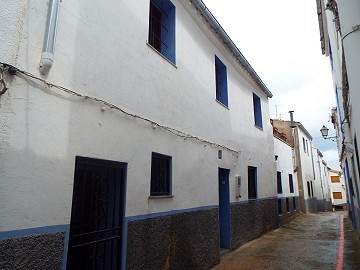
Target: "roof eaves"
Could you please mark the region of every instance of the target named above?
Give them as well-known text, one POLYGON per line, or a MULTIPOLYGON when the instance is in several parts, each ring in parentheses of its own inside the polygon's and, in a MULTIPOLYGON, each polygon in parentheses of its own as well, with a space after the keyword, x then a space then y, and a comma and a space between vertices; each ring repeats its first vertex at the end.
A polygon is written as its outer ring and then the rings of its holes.
POLYGON ((240 64, 254 81, 258 86, 267 96, 267 97, 271 98, 273 95, 249 63, 222 27, 203 2, 202 0, 189 0, 192 5, 209 24, 214 31, 217 35, 228 48, 232 53, 240 64))

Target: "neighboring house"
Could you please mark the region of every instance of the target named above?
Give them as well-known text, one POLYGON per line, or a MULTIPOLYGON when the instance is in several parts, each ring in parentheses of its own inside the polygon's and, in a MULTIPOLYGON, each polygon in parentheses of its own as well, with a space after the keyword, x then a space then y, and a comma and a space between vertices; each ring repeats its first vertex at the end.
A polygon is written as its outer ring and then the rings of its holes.
POLYGON ((343 1, 327 0, 317 0, 317 10, 319 21, 319 25, 322 53, 330 58, 331 68, 333 76, 334 91, 336 96, 337 106, 336 110, 332 109, 332 122, 337 131, 339 158, 344 175, 347 183, 349 198, 349 210, 353 223, 354 228, 358 229, 358 233, 360 236, 360 198, 359 194, 360 176, 360 160, 358 142, 360 131, 360 108, 359 104, 360 96, 360 78, 359 74, 360 66, 360 56, 359 52, 360 42, 360 1, 356 0, 343 1))
POLYGON ((346 187, 345 180, 343 176, 342 172, 330 169, 330 177, 329 181, 331 189, 331 195, 333 203, 333 207, 337 210, 346 210, 347 208, 347 200, 346 187))
POLYGON ((272 119, 271 121, 273 128, 287 143, 293 147, 294 151, 293 155, 294 171, 298 183, 299 201, 300 210, 305 213, 310 213, 318 211, 318 210, 323 211, 330 209, 331 206, 329 193, 324 191, 324 182, 322 179, 322 174, 320 174, 322 164, 320 161, 320 169, 317 162, 320 157, 317 150, 312 143, 312 137, 310 134, 300 122, 294 122, 276 119, 272 119), (318 205, 322 206, 318 209, 318 205))
POLYGON ((317 207, 318 211, 327 211, 332 209, 331 194, 329 185, 328 181, 329 177, 329 173, 328 169, 327 164, 323 159, 323 155, 320 150, 319 150, 311 143, 314 168, 315 180, 314 179, 315 189, 315 195, 317 199, 317 207))
MULTIPOLYGON (((0 52, 1 72, 4 76, 0 99, 0 185, 0 247, 2 254, 1 269, 136 269, 209 269, 220 261, 220 250, 231 250, 278 226, 276 176, 274 161, 274 141, 269 118, 268 99, 273 96, 201 0, 69 1, 47 1, 7 1, 7 10, 0 10, 0 52)), ((311 138, 300 126, 297 133, 310 143, 311 138)), ((284 168, 284 190, 286 176, 292 172, 287 164, 284 168)), ((307 175, 298 172, 300 181, 311 181, 307 175)), ((297 187, 289 192, 289 198, 297 197, 297 187)), ((302 158, 310 159, 307 152, 300 154, 302 158)))
POLYGON ((294 165, 293 161, 294 151, 291 144, 287 141, 287 137, 284 133, 280 133, 276 128, 273 129, 274 139, 275 159, 276 167, 278 202, 278 207, 279 219, 282 224, 287 222, 293 217, 300 212, 298 196, 299 197, 297 176, 294 172, 294 165))

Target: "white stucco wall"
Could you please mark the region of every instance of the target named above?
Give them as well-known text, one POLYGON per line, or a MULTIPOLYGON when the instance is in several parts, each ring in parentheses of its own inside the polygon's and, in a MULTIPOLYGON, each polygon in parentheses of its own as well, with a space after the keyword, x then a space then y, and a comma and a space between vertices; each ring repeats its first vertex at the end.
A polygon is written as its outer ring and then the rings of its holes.
POLYGON ((8 0, 4 0, 1 2, 0 15, 1 20, 0 29, 0 34, 1 38, 0 47, 0 62, 6 62, 10 64, 15 64, 17 59, 19 46, 22 34, 22 30, 24 23, 24 19, 28 2, 27 0, 20 0, 16 1, 8 0))
MULTIPOLYGON (((341 156, 342 148, 342 141, 345 140, 345 144, 350 150, 346 150, 344 155, 342 155, 341 166, 346 173, 346 159, 348 160, 348 164, 350 176, 353 181, 354 190, 357 190, 356 186, 360 186, 358 166, 352 164, 351 158, 353 157, 356 161, 355 153, 353 153, 354 140, 360 132, 360 121, 358 108, 357 104, 360 97, 357 90, 360 86, 360 82, 358 74, 359 66, 359 55, 358 50, 360 43, 360 30, 353 31, 354 26, 359 25, 360 5, 359 1, 352 0, 350 1, 338 1, 338 7, 341 30, 341 35, 336 30, 333 22, 334 18, 333 13, 329 10, 324 11, 327 19, 327 34, 332 47, 332 53, 334 62, 333 73, 334 88, 337 89, 339 101, 338 106, 338 112, 341 116, 338 120, 338 126, 342 128, 337 132, 340 136, 341 140, 338 142, 339 156, 341 156), (350 120, 351 126, 349 127, 348 121, 341 122, 344 118, 342 90, 343 85, 342 82, 343 48, 344 46, 344 52, 349 85, 350 99, 349 105, 350 120), (344 132, 345 137, 341 134, 344 132)), ((353 201, 356 208, 359 207, 357 198, 353 201)))
POLYGON ((282 188, 283 192, 280 194, 278 194, 278 197, 285 197, 283 198, 290 197, 299 196, 298 185, 297 175, 294 171, 294 167, 292 159, 293 154, 291 146, 287 144, 281 140, 274 136, 274 151, 278 158, 276 162, 276 171, 281 172, 282 178, 282 188), (290 193, 289 178, 289 174, 293 174, 293 179, 294 193, 290 193))
POLYGON ((338 5, 340 22, 341 24, 342 40, 346 62, 347 74, 349 83, 349 87, 351 99, 351 120, 352 138, 354 138, 355 134, 360 134, 360 109, 357 102, 360 100, 360 94, 358 90, 360 87, 360 79, 358 75, 358 72, 360 68, 360 56, 359 52, 360 40, 360 2, 356 0, 349 0, 347 1, 339 1, 338 5))
POLYGON ((307 183, 307 181, 312 182, 314 197, 316 196, 316 189, 314 181, 314 169, 312 161, 311 148, 312 143, 310 137, 298 127, 297 130, 298 137, 299 141, 299 148, 301 167, 301 171, 303 178, 304 197, 306 201, 310 198, 308 194, 307 183), (306 151, 304 150, 303 143, 303 137, 305 140, 305 145, 307 140, 308 142, 308 147, 305 147, 306 151))
MULTIPOLYGON (((102 2, 81 0, 74 2, 62 1, 60 12, 54 64, 46 80, 83 94, 100 98, 133 113, 162 124, 240 151, 240 156, 223 149, 223 159, 218 159, 218 148, 192 139, 184 140, 149 124, 109 108, 101 111, 101 104, 87 99, 70 96, 55 88, 49 89, 42 84, 20 75, 7 80, 9 89, 0 99, 0 120, 2 127, 0 134, 1 164, 0 231, 69 223, 71 209, 74 175, 75 155, 119 161, 128 163, 126 200, 126 215, 130 216, 218 204, 218 167, 230 169, 230 202, 247 201, 247 166, 258 167, 258 198, 276 197, 276 189, 273 142, 270 124, 267 98, 245 74, 222 44, 213 37, 211 31, 204 32, 193 18, 179 1, 172 1, 176 6, 176 68, 146 44, 148 32, 148 0, 102 2), (151 152, 157 152, 172 156, 172 187, 174 198, 152 200, 148 198, 150 191, 151 152), (215 102, 215 82, 214 69, 215 53, 227 67, 228 83, 229 110, 215 102), (254 126, 252 92, 256 93, 261 99, 263 118, 263 131, 254 126), (237 200, 235 190, 235 175, 242 176, 242 198, 237 200)), ((42 48, 48 4, 40 0, 35 0, 28 3, 16 62, 16 66, 40 77, 38 67, 42 48)), ((4 34, 13 39, 14 31, 9 31, 4 34)), ((0 55, 11 53, 0 47, 0 55)))
MULTIPOLYGON (((346 199, 346 189, 345 180, 343 175, 340 175, 340 182, 334 183, 331 182, 331 179, 329 179, 329 183, 331 188, 331 196, 333 204, 334 205, 346 204, 347 200, 346 199), (341 192, 342 196, 342 199, 334 199, 333 192, 341 192)), ((339 176, 339 173, 334 171, 330 171, 330 177, 333 176, 339 176)))

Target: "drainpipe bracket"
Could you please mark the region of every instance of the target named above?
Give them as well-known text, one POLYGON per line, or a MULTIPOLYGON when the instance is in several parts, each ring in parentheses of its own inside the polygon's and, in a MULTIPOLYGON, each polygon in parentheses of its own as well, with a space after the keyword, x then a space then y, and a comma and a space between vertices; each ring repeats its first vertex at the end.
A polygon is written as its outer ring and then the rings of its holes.
POLYGON ((43 52, 41 56, 39 67, 39 70, 42 75, 47 75, 49 72, 53 64, 54 56, 54 54, 49 52, 43 52))

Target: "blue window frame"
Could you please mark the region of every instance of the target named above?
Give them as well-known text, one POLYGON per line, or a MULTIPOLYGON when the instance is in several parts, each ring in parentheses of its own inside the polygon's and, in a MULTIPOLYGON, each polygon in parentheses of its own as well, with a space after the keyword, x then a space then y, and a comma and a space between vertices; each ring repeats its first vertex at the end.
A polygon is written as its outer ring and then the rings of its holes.
POLYGON ((160 196, 171 195, 171 190, 172 158, 168 156, 152 152, 151 175, 151 187, 150 196, 160 196))
POLYGON ((257 169, 256 167, 248 166, 248 199, 257 199, 257 169))
POLYGON ((216 55, 215 56, 215 66, 216 86, 216 100, 217 100, 221 103, 227 107, 228 107, 228 97, 227 76, 227 71, 226 67, 216 55))
POLYGON ((159 52, 170 61, 175 65, 175 7, 170 0, 150 0, 149 23, 149 27, 148 40, 149 44, 159 52))
POLYGON ((279 171, 277 171, 277 193, 280 194, 283 192, 282 187, 282 181, 281 172, 279 171))
POLYGON ((253 101, 254 115, 255 125, 260 128, 263 128, 262 117, 261 105, 261 101, 259 97, 254 93, 253 94, 253 101))
POLYGON ((293 175, 291 174, 289 174, 289 181, 290 193, 294 193, 293 177, 293 175))

